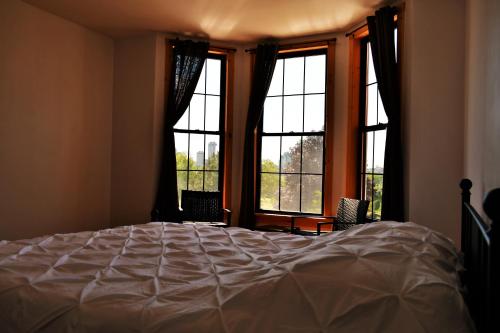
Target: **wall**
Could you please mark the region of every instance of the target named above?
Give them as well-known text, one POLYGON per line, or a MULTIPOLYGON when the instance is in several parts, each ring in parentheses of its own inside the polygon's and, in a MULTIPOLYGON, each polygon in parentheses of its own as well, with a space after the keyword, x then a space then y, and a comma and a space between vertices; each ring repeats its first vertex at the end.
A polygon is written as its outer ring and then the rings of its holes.
POLYGON ((113 80, 113 41, 106 37, 31 6, 17 0, 2 0, 0 6, 0 239, 26 238, 45 234, 105 228, 109 226, 111 131, 112 90, 113 80))
POLYGON ((465 41, 464 37, 465 5, 464 0, 445 0, 441 1, 423 0, 407 0, 406 4, 405 41, 403 62, 405 117, 405 144, 407 179, 407 209, 409 220, 432 228, 445 234, 458 243, 460 224, 460 200, 458 184, 463 175, 464 115, 464 64, 465 41))
POLYGON ((465 166, 465 175, 473 181, 472 196, 472 201, 475 207, 479 208, 483 196, 487 191, 500 186, 500 98, 499 94, 500 88, 500 44, 498 36, 500 36, 500 2, 493 0, 475 1, 467 0, 466 31, 466 40, 467 46, 466 59, 465 112, 466 135, 465 166))
POLYGON ((165 51, 163 38, 153 33, 148 35, 119 40, 115 41, 114 80, 113 132, 111 199, 111 226, 136 224, 149 222, 156 186, 162 123, 163 93, 165 51))

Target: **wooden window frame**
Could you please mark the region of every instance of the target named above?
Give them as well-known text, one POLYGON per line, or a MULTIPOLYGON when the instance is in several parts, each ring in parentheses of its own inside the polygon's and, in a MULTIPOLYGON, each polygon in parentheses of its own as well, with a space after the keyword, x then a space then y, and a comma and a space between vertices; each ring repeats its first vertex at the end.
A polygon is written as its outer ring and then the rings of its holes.
MULTIPOLYGON (((223 140, 220 151, 223 151, 223 162, 218 161, 223 168, 222 178, 219 181, 221 187, 223 199, 223 207, 231 209, 232 181, 232 149, 233 127, 234 93, 234 76, 235 62, 234 55, 236 49, 214 46, 210 46, 208 51, 209 55, 216 55, 225 57, 225 77, 222 79, 225 80, 225 93, 221 95, 221 103, 224 103, 224 112, 223 131, 221 130, 223 140), (223 95, 224 99, 222 100, 223 95)), ((168 70, 165 79, 165 91, 168 91, 169 79, 168 70)), ((171 68, 171 57, 166 56, 166 68, 171 68)), ((172 40, 166 40, 167 50, 173 48, 172 40)))
MULTIPOLYGON (((349 69, 348 86, 349 90, 348 95, 348 129, 347 146, 346 175, 346 196, 354 198, 362 198, 362 182, 361 184, 362 163, 364 163, 362 129, 362 122, 361 117, 364 113, 365 106, 361 105, 360 101, 362 101, 361 95, 366 93, 361 81, 361 62, 363 58, 362 52, 363 48, 362 43, 369 35, 368 28, 366 24, 348 34, 349 40, 349 69)), ((402 79, 403 57, 402 51, 404 48, 404 24, 405 4, 402 3, 396 6, 397 12, 394 17, 395 25, 397 29, 397 52, 399 77, 402 85, 403 83, 402 79)))
MULTIPOLYGON (((316 222, 326 220, 321 216, 327 216, 332 215, 334 211, 333 202, 333 162, 334 154, 333 150, 334 144, 334 109, 335 55, 335 39, 328 40, 284 45, 280 47, 280 54, 285 53, 321 49, 326 49, 327 64, 326 65, 327 76, 326 81, 325 126, 324 149, 324 157, 323 161, 324 165, 323 196, 323 215, 317 215, 298 213, 300 215, 308 215, 308 219, 301 219, 297 220, 298 226, 304 229, 316 229, 316 222)), ((258 167, 257 163, 258 159, 258 135, 256 130, 254 137, 255 143, 254 160, 255 182, 254 186, 255 190, 255 205, 254 209, 257 226, 271 223, 277 225, 290 226, 292 216, 297 215, 288 213, 274 212, 259 212, 257 209, 258 205, 257 198, 257 179, 258 167)), ((252 70, 254 64, 252 60, 252 70)))

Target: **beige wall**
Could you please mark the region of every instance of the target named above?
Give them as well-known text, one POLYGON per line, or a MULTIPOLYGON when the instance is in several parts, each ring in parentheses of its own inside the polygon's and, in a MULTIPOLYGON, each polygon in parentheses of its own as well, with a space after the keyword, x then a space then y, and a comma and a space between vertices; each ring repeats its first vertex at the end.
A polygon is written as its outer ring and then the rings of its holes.
POLYGON ((467 0, 466 31, 466 41, 467 45, 466 58, 465 115, 466 131, 465 175, 473 181, 472 200, 475 207, 479 208, 483 196, 487 191, 500 186, 500 59, 500 44, 499 40, 500 32, 500 2, 496 0, 489 0, 477 1, 467 0))
POLYGON ((153 202, 155 189, 162 121, 164 64, 165 54, 164 39, 153 33, 149 35, 115 41, 113 129, 112 171, 111 194, 111 226, 145 223, 150 221, 149 217, 153 202))
POLYGON ((26 238, 44 234, 106 228, 109 224, 111 129, 112 92, 113 78, 113 40, 16 0, 1 0, 0 8, 0 239, 26 238))
POLYGON ((407 209, 409 220, 432 228, 445 234, 458 242, 460 223, 460 200, 458 184, 463 175, 464 115, 464 42, 465 4, 463 0, 407 0, 406 5, 406 22, 404 60, 405 144, 407 179, 407 209))

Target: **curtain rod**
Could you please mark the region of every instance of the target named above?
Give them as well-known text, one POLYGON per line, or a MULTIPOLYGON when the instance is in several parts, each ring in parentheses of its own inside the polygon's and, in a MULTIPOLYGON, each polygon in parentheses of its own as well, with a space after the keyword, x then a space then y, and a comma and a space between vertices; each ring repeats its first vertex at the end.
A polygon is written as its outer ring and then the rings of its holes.
MULTIPOLYGON (((299 42, 287 44, 279 45, 279 49, 282 50, 286 49, 288 47, 297 45, 298 46, 305 46, 309 45, 313 46, 323 42, 329 43, 327 42, 336 42, 336 38, 332 38, 330 39, 322 40, 306 42, 299 42)), ((256 48, 251 48, 249 49, 245 49, 245 52, 250 53, 255 52, 256 50, 256 48)))
MULTIPOLYGON (((209 46, 209 50, 211 48, 215 50, 219 50, 229 52, 233 52, 233 53, 237 51, 237 49, 235 48, 230 48, 218 46, 213 45, 215 46, 209 46)), ((176 39, 168 39, 169 43, 173 43, 180 40, 179 38, 174 38, 176 39)))
POLYGON ((349 37, 351 35, 355 33, 361 29, 365 28, 367 25, 368 24, 364 23, 362 25, 355 28, 345 34, 345 37, 349 37))

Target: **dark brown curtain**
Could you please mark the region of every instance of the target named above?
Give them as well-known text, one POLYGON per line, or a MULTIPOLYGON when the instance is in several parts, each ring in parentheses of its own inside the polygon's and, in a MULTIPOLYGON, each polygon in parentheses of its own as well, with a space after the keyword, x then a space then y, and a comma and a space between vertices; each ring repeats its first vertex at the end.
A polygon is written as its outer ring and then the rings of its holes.
POLYGON ((254 152, 255 148, 254 139, 254 133, 262 116, 266 96, 270 86, 278 54, 278 44, 266 44, 257 46, 256 52, 251 91, 249 103, 245 133, 242 180, 242 184, 241 201, 239 219, 239 226, 252 229, 255 227, 255 190, 254 183, 255 179, 254 160, 254 152))
POLYGON ((375 15, 367 18, 372 55, 381 98, 388 118, 384 164, 384 170, 382 204, 382 220, 404 221, 404 206, 403 167, 401 131, 400 85, 396 57, 394 34, 395 25, 394 18, 396 11, 394 7, 385 7, 376 11, 375 15))
POLYGON ((175 144, 173 128, 182 116, 187 108, 193 95, 195 89, 207 56, 209 44, 206 42, 195 42, 188 40, 178 40, 174 42, 173 56, 167 101, 165 105, 165 115, 161 166, 156 198, 151 215, 151 221, 178 221, 179 217, 177 183, 175 144))

